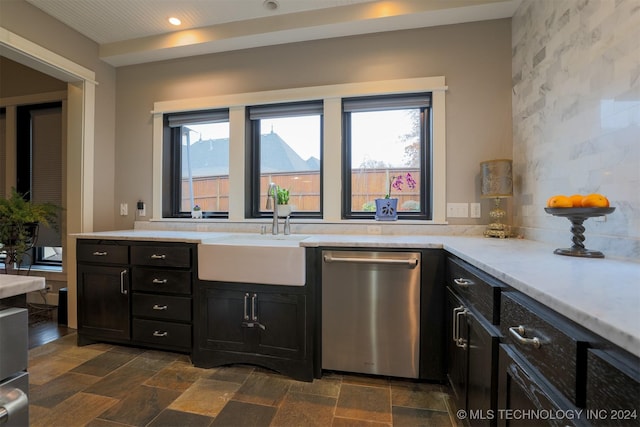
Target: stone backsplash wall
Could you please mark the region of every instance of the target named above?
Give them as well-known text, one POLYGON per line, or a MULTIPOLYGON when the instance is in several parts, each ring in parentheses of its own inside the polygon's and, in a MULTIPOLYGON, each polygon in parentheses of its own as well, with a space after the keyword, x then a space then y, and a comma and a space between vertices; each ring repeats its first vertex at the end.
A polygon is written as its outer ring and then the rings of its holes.
POLYGON ((556 194, 601 193, 607 196, 617 211, 603 219, 590 219, 585 222, 586 248, 603 251, 607 257, 640 260, 640 0, 524 0, 512 20, 512 70, 514 190, 514 223, 526 238, 549 242, 560 247, 571 247, 570 223, 567 219, 549 216, 543 209, 548 197, 556 194))

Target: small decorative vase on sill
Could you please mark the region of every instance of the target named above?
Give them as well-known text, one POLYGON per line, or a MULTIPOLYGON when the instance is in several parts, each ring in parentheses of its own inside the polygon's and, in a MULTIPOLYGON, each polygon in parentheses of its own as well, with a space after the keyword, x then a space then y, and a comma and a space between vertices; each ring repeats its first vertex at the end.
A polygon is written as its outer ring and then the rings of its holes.
POLYGON ((376 209, 375 220, 380 221, 396 221, 398 218, 397 210, 398 198, 381 198, 379 199, 375 199, 376 209))
POLYGON ((197 205, 195 205, 192 210, 191 215, 192 218, 195 219, 202 219, 202 212, 201 208, 197 205))

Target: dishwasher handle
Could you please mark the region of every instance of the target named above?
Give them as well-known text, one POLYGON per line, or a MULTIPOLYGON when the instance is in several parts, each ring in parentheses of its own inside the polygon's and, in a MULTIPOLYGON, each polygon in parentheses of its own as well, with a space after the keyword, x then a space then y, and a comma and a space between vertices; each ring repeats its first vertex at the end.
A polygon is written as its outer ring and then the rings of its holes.
POLYGON ((382 264, 389 265, 407 265, 412 268, 417 267, 419 260, 416 258, 399 259, 387 258, 369 258, 347 257, 334 257, 330 255, 323 255, 324 262, 329 263, 333 262, 354 263, 382 264))

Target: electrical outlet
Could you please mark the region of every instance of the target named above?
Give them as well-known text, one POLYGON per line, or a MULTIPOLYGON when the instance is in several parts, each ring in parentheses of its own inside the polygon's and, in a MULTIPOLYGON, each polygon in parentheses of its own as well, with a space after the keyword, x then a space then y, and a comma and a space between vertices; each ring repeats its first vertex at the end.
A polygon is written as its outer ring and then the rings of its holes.
POLYGON ((145 217, 146 215, 146 204, 143 202, 138 202, 137 206, 138 210, 138 216, 141 217, 145 217))
POLYGON ((127 216, 128 214, 128 204, 126 203, 121 203, 120 206, 120 215, 123 216, 127 216))
POLYGON ((469 216, 469 210, 468 203, 447 203, 447 217, 452 217, 465 218, 469 216))
POLYGON ((471 213, 470 214, 471 218, 480 218, 481 216, 481 204, 479 203, 470 203, 470 209, 471 213))

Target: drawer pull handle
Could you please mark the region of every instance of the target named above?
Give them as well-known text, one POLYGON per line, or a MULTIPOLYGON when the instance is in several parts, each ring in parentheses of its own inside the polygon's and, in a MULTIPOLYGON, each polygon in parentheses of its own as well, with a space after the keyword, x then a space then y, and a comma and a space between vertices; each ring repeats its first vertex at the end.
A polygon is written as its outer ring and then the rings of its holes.
POLYGON ((471 280, 463 278, 454 278, 454 280, 453 280, 455 284, 461 287, 466 287, 476 284, 471 280))
POLYGON ((154 284, 165 284, 167 283, 167 279, 160 279, 154 278, 152 282, 154 284))
POLYGON ((541 343, 540 339, 536 337, 532 338, 526 338, 522 335, 526 335, 525 328, 521 325, 517 327, 509 327, 509 331, 513 338, 519 343, 525 345, 531 345, 535 348, 541 348, 541 343))
POLYGON ((167 305, 162 305, 162 306, 155 304, 153 307, 154 310, 158 310, 161 311, 169 309, 167 305))
POLYGON ((168 336, 168 332, 164 331, 154 331, 153 334, 154 337, 164 337, 168 336))
POLYGON ((107 256, 108 254, 108 252, 106 251, 96 251, 91 255, 96 256, 107 256))
POLYGON ((152 254, 151 257, 151 259, 159 259, 163 260, 167 257, 166 256, 165 254, 159 254, 161 255, 156 254, 152 254))

